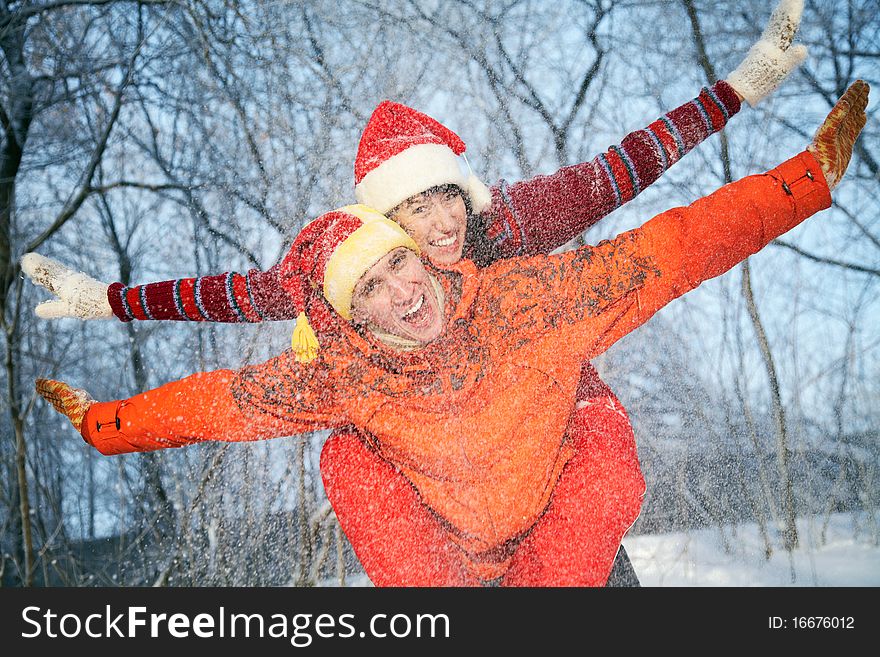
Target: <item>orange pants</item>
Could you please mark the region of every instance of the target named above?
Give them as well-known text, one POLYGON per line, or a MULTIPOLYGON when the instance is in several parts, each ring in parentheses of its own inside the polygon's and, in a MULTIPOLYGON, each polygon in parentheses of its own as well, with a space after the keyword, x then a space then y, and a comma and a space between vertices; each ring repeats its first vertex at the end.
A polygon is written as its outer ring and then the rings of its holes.
MULTIPOLYGON (((615 399, 605 397, 588 400, 573 414, 567 437, 578 451, 563 470, 545 511, 524 535, 500 547, 499 551, 511 557, 509 567, 499 584, 503 586, 604 586, 621 540, 638 515, 645 486, 638 462, 634 437, 625 411, 615 399)), ((341 525, 369 578, 377 586, 477 586, 485 584, 468 568, 474 558, 452 542, 448 526, 425 505, 408 479, 368 447, 357 433, 336 432, 325 444, 320 459, 325 489, 341 525)))

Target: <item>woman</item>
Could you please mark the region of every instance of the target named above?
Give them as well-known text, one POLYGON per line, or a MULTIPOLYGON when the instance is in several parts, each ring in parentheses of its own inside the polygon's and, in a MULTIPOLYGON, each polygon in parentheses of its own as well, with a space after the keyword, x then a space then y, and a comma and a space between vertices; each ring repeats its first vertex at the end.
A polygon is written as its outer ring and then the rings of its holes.
POLYGON ((508 259, 481 270, 466 259, 444 270, 421 264, 416 243, 394 223, 360 205, 323 215, 304 229, 284 264, 287 290, 318 326, 322 345, 313 362, 299 362, 290 351, 261 365, 239 370, 201 373, 120 402, 92 403, 83 393, 58 382, 38 381, 38 390, 72 421, 87 441, 105 454, 175 447, 203 440, 259 439, 350 423, 374 438, 377 453, 404 473, 446 532, 436 551, 452 584, 538 585, 596 582, 595 562, 609 564, 620 537, 638 513, 639 499, 630 496, 616 509, 617 536, 594 536, 588 523, 570 522, 582 507, 578 486, 567 487, 569 465, 578 470, 576 440, 565 431, 583 359, 595 356, 652 316, 662 306, 707 279, 720 274, 830 203, 830 191, 846 170, 854 142, 865 121, 868 87, 860 80, 851 86, 823 123, 809 149, 771 171, 726 186, 686 208, 674 209, 611 241, 559 255, 508 259), (569 570, 561 575, 552 564, 567 562, 569 570), (575 542, 559 544, 559 531, 575 542))

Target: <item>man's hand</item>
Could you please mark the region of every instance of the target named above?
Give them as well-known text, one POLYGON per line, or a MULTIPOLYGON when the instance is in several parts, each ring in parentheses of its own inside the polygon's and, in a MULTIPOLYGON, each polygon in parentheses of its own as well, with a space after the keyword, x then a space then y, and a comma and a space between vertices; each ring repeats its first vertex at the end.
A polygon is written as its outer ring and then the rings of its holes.
POLYGON ((95 401, 85 390, 72 387, 65 383, 48 379, 36 379, 36 391, 45 399, 59 412, 66 416, 77 430, 80 432, 84 417, 89 408, 95 401))
POLYGON ((803 8, 803 0, 780 0, 759 40, 750 50, 741 64, 728 76, 727 81, 739 95, 753 107, 764 98, 775 90, 807 57, 807 48, 802 45, 791 45, 798 29, 803 8))
POLYGON ((54 260, 35 253, 28 253, 21 258, 21 269, 34 283, 45 288, 58 298, 38 304, 35 310, 37 316, 46 319, 69 317, 84 319, 97 319, 112 318, 113 314, 107 295, 109 285, 96 280, 81 272, 77 272, 54 260))
POLYGON ((856 80, 837 102, 817 131, 813 140, 807 149, 815 156, 821 167, 831 190, 841 181, 850 161, 855 141, 866 123, 865 111, 868 101, 869 85, 861 80, 856 80))

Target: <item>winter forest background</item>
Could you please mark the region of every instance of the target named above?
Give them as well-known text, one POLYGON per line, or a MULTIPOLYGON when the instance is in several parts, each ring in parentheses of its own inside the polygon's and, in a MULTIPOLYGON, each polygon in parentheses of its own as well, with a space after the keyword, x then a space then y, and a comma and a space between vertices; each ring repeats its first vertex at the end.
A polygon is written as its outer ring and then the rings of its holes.
MULTIPOLYGON (((64 418, 35 397, 33 380, 42 375, 85 387, 98 399, 117 399, 196 371, 255 363, 289 346, 291 323, 245 325, 43 321, 32 311, 48 295, 21 278, 19 257, 33 249, 108 282, 136 283, 273 265, 305 222, 354 198, 352 166, 361 130, 376 103, 388 97, 436 116, 466 140, 470 164, 484 181, 517 180, 591 158, 734 69, 763 28, 775 1, 454 0, 433 1, 3 0, 0 4, 0 318, 3 330, 0 411, 0 577, 3 585, 240 585, 350 583, 361 573, 324 496, 317 463, 324 434, 256 443, 218 444, 108 459, 87 448, 64 418)), ((591 244, 639 224, 660 211, 693 201, 732 179, 763 171, 803 149, 837 97, 859 76, 876 88, 853 162, 829 209, 780 239, 741 266, 670 306, 595 362, 632 416, 649 493, 631 535, 703 531, 748 522, 759 528, 751 550, 762 558, 797 550, 807 539, 793 519, 809 516, 818 541, 837 512, 854 512, 845 532, 878 547, 880 395, 880 127, 880 11, 876 0, 807 2, 798 40, 811 48, 807 64, 756 110, 745 107, 723 133, 699 147, 645 193, 583 235, 591 244)))

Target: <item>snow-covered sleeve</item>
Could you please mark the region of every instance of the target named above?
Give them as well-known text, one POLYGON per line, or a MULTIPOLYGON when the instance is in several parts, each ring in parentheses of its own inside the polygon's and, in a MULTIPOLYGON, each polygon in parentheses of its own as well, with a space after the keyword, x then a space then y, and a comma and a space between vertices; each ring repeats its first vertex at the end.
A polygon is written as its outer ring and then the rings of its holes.
POLYGON ((488 272, 495 290, 487 299, 495 330, 529 340, 552 336, 555 348, 573 356, 592 358, 642 324, 666 304, 698 286, 703 281, 719 276, 816 212, 831 206, 830 194, 820 167, 812 155, 805 151, 767 173, 748 177, 728 185, 686 207, 674 208, 651 219, 641 227, 604 242, 554 256, 537 256, 496 263, 488 272))
POLYGON ((486 236, 494 244, 496 253, 501 257, 547 253, 565 244, 617 208, 631 200, 654 182, 669 168, 697 145, 722 128, 741 106, 735 91, 723 80, 703 89, 697 97, 664 115, 643 129, 628 134, 620 143, 588 162, 563 167, 552 175, 541 176, 509 185, 502 182, 492 189, 493 199, 486 236))
POLYGON ((298 434, 319 429, 332 428, 346 424, 344 410, 337 405, 335 391, 339 385, 330 368, 323 367, 320 359, 306 365, 297 362, 289 350, 266 362, 236 371, 226 370, 198 373, 127 399, 93 404, 86 414, 81 429, 84 439, 102 453, 108 455, 178 447, 206 441, 251 441, 298 434))
POLYGON ((226 322, 233 323, 293 319, 298 313, 292 300, 283 287, 280 264, 266 271, 253 269, 244 274, 232 272, 209 276, 171 280, 129 287, 119 283, 111 284, 108 290, 108 299, 115 316, 122 321, 141 320, 169 320, 226 322))

